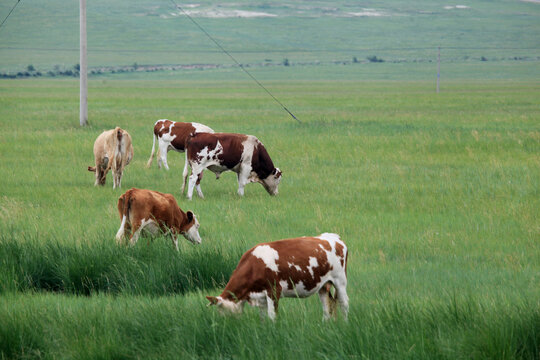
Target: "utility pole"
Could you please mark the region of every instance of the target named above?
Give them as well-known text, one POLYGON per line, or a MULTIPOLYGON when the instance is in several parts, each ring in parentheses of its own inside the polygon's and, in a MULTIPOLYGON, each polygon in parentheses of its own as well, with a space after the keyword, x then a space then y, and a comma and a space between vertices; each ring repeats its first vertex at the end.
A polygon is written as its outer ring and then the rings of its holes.
POLYGON ((438 48, 438 53, 437 70, 437 76, 436 91, 437 95, 439 93, 439 89, 440 75, 440 45, 438 48))
POLYGON ((86 126, 88 123, 88 106, 87 95, 88 91, 87 80, 87 43, 86 20, 86 0, 80 0, 80 70, 79 68, 80 76, 80 126, 86 126))

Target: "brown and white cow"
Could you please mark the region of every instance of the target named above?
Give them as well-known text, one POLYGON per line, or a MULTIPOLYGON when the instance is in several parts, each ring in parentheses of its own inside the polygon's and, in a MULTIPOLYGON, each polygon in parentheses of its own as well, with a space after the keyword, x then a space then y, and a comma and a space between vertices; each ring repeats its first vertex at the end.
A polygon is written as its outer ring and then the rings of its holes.
POLYGON ((206 296, 211 305, 217 305, 220 310, 235 313, 241 313, 246 302, 253 306, 258 306, 262 317, 265 313, 274 321, 278 308, 278 300, 282 297, 305 298, 318 292, 323 309, 323 320, 335 315, 336 301, 340 306, 346 320, 348 311, 347 278, 346 274, 347 258, 347 247, 337 234, 324 233, 316 237, 305 237, 276 241, 257 245, 244 254, 221 295, 216 297, 206 296), (335 288, 335 298, 331 292, 332 284, 335 288))
POLYGON ((133 157, 133 149, 131 137, 127 131, 117 127, 114 129, 105 131, 99 135, 94 144, 93 150, 95 159, 95 166, 91 167, 89 165, 88 170, 95 173, 95 186, 100 185, 104 185, 106 180, 106 176, 109 170, 112 169, 113 177, 113 189, 121 186, 122 175, 125 167, 129 164, 133 157))
POLYGON ((201 240, 198 230, 200 225, 195 216, 191 211, 184 212, 179 207, 173 195, 149 190, 132 188, 122 195, 118 201, 118 210, 122 221, 116 236, 117 244, 123 241, 126 231, 131 232, 130 237, 130 244, 135 245, 141 232, 144 229, 155 235, 160 231, 170 235, 178 252, 178 235, 180 234, 193 243, 200 244, 201 240))
MULTIPOLYGON (((192 171, 189 181, 187 197, 191 200, 195 186, 199 197, 204 198, 200 185, 203 170, 208 169, 215 173, 217 179, 222 172, 230 170, 238 173, 238 195, 244 196, 244 186, 250 182, 260 182, 270 195, 276 195, 278 191, 278 186, 281 180, 282 172, 276 168, 263 144, 254 136, 250 135, 227 133, 199 133, 189 139, 186 152, 187 161, 192 171)), ((184 173, 183 184, 186 180, 188 173, 184 173)))
MULTIPOLYGON (((156 121, 154 128, 154 135, 151 155, 147 163, 147 167, 150 167, 153 162, 156 139, 158 140, 158 168, 161 168, 161 164, 163 164, 168 171, 169 169, 167 158, 167 154, 169 150, 174 150, 178 152, 184 152, 187 144, 187 140, 196 133, 204 132, 209 133, 214 133, 214 130, 207 126, 196 122, 189 123, 183 122, 174 122, 167 119, 161 119, 156 121)), ((187 160, 183 171, 188 172, 187 164, 187 160)))

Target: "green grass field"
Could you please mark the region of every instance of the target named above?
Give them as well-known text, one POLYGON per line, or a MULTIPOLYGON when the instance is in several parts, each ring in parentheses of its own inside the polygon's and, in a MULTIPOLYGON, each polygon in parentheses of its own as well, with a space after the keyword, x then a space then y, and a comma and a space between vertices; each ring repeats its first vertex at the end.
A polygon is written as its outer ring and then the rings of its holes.
MULTIPOLYGON (((88 70, 113 67, 89 79, 89 127, 79 128, 79 85, 76 78, 0 79, 0 359, 199 359, 540 359, 540 4, 530 1, 499 0, 456 3, 426 0, 398 1, 255 1, 179 3, 303 122, 296 122, 238 68, 169 1, 92 1, 88 2, 88 70), (242 254, 257 243, 324 232, 337 232, 349 247, 349 320, 323 321, 319 298, 281 300, 276 322, 260 321, 257 309, 248 308, 241 317, 223 317, 207 305, 206 295, 219 295, 242 254), (158 119, 202 122, 217 131, 256 134, 284 175, 277 197, 270 197, 259 184, 247 185, 245 197, 238 197, 236 175, 225 172, 218 182, 208 172, 201 183, 206 198, 187 201, 180 191, 184 154, 169 152, 170 171, 144 168, 151 151, 153 123, 158 119), (116 245, 114 237, 120 224, 116 206, 118 197, 131 186, 174 194, 183 210, 193 210, 201 224, 202 245, 196 246, 182 239, 178 254, 168 238, 143 238, 132 248, 116 245), (93 163, 93 142, 102 131, 119 125, 133 137, 135 157, 123 176, 122 189, 113 190, 111 173, 105 187, 93 187, 94 177, 86 168, 93 163), (214 64, 219 68, 145 71, 154 65, 214 64), (436 95, 437 47, 441 46, 441 92, 436 95), (136 65, 140 71, 114 73, 136 65), (366 60, 375 55, 383 64, 366 60)), ((26 71, 30 65, 44 74, 73 68, 78 62, 78 2, 23 0, 0 28, 0 76, 26 71)), ((0 1, 0 22, 17 2, 0 1)))
POLYGON ((89 82, 89 127, 78 127, 78 83, 74 80, 5 80, 0 82, 0 294, 0 353, 2 358, 281 358, 537 359, 540 355, 540 118, 538 81, 448 81, 438 96, 431 81, 267 80, 266 84, 303 122, 298 124, 249 82, 213 80, 117 80, 105 78, 89 82), (349 321, 323 322, 318 298, 281 300, 277 322, 260 321, 257 310, 247 307, 243 317, 223 317, 207 306, 204 296, 219 294, 242 253, 256 243, 323 232, 338 232, 349 247, 348 286, 351 307, 349 321), (144 166, 151 151, 153 122, 160 118, 201 122, 219 131, 250 133, 263 141, 275 163, 284 173, 278 197, 269 197, 259 184, 247 185, 245 198, 237 197, 236 175, 226 172, 218 182, 209 172, 201 182, 206 198, 188 201, 179 193, 184 154, 169 153, 170 172, 144 166), (113 239, 120 223, 116 208, 117 197, 132 186, 175 194, 183 210, 191 209, 200 217, 202 244, 197 247, 183 240, 177 254, 167 238, 143 239, 133 248, 118 247, 113 239), (113 190, 110 175, 104 188, 93 187, 93 175, 85 169, 93 162, 92 145, 99 132, 117 126, 127 129, 133 137, 135 156, 123 177, 122 190, 113 190))

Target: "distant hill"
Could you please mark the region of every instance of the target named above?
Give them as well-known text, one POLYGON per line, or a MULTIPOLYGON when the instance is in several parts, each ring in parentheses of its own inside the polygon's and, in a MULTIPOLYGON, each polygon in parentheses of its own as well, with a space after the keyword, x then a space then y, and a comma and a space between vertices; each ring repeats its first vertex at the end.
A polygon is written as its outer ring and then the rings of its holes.
MULTIPOLYGON (((480 1, 459 3, 415 0, 409 1, 292 1, 274 2, 262 1, 177 3, 242 63, 257 66, 272 64, 307 64, 364 61, 374 57, 389 62, 414 62, 433 61, 436 47, 442 45, 445 62, 492 61, 540 61, 540 4, 522 1, 480 1)), ((186 16, 169 1, 92 0, 87 2, 88 22, 88 48, 90 69, 117 68, 190 64, 211 64, 215 66, 229 66, 232 62, 186 16)), ((0 30, 0 72, 24 71, 30 65, 42 72, 72 68, 78 61, 79 22, 78 2, 57 0, 22 0, 0 30)), ((4 18, 17 0, 0 2, 0 19, 4 18)))

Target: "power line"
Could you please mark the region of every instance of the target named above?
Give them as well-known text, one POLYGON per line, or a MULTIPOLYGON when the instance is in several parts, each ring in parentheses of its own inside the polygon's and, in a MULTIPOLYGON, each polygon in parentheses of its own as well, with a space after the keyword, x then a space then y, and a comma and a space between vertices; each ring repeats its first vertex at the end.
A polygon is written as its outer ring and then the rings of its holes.
POLYGON ((217 42, 210 34, 181 7, 173 0, 170 1, 187 16, 206 36, 215 43, 217 47, 221 49, 221 51, 228 55, 236 64, 264 90, 293 118, 300 123, 302 122, 290 111, 265 87, 248 71, 243 67, 243 65, 238 62, 235 57, 234 57, 217 42))
POLYGON ((17 1, 10 11, 6 17, 2 22, 1 24, 0 22, 0 30, 8 18, 14 10, 21 0, 17 0, 17 1))

